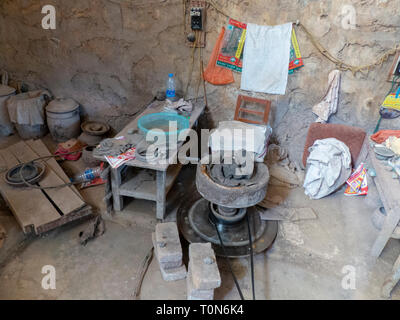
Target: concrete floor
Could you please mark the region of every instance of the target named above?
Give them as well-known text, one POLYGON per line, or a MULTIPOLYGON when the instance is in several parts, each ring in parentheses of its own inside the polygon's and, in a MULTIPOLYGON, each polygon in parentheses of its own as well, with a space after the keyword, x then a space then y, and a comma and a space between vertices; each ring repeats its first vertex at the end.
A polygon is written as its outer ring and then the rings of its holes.
MULTIPOLYGON (((312 207, 319 219, 280 223, 278 236, 270 251, 255 256, 256 299, 380 299, 380 287, 400 252, 399 240, 390 240, 380 258, 376 260, 368 255, 377 234, 369 218, 380 203, 374 183, 369 178, 369 196, 360 198, 345 197, 342 190, 322 200, 314 201, 307 199, 302 188, 287 190, 275 187, 269 189, 269 194, 285 194, 285 205, 293 207, 312 207), (355 268, 356 284, 355 290, 342 289, 343 267, 351 265, 355 268)), ((78 242, 78 235, 89 222, 74 223, 50 232, 40 237, 27 237, 23 235, 16 222, 4 203, 0 201, 0 222, 6 230, 7 236, 0 251, 0 299, 131 299, 139 266, 151 246, 151 234, 156 224, 154 203, 141 200, 131 200, 122 211, 106 221, 106 233, 82 247, 78 242), (40 271, 44 265, 53 265, 56 270, 56 290, 44 290, 41 286, 43 275, 40 271)), ((141 299, 186 299, 186 281, 164 282, 154 258, 143 281, 141 299)), ((218 259, 223 284, 215 293, 215 299, 239 299, 225 259, 218 259)), ((183 199, 188 177, 193 176, 193 168, 185 167, 171 193, 168 220, 175 220, 177 199, 183 199)), ((250 268, 249 258, 232 260, 234 270, 246 298, 251 299, 250 268)), ((83 195, 87 202, 98 208, 99 212, 105 211, 102 204, 103 186, 83 190, 83 195)), ((64 164, 66 171, 73 172, 84 167, 82 162, 64 164)), ((17 141, 17 136, 0 140, 0 148, 17 141)), ((400 284, 393 291, 392 299, 400 299, 400 284)), ((48 136, 44 141, 51 146, 48 136)))

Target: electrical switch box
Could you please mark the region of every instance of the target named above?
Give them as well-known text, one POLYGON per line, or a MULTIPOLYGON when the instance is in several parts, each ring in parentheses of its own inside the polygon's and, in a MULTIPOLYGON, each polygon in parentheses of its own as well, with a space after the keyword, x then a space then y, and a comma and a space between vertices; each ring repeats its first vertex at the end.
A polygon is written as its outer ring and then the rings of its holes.
POLYGON ((190 10, 190 19, 191 29, 194 30, 198 30, 202 31, 203 29, 203 16, 204 16, 202 7, 192 7, 190 10))
POLYGON ((185 42, 187 46, 193 48, 194 44, 198 48, 204 48, 206 44, 207 14, 207 10, 208 0, 184 0, 185 20, 185 42))

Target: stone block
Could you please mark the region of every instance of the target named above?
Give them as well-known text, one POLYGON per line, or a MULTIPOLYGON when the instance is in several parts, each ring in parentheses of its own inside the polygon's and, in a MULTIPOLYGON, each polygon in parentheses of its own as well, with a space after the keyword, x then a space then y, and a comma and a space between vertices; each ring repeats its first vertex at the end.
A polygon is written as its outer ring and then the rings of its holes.
POLYGON ((213 300, 214 298, 214 291, 213 289, 205 290, 199 290, 194 287, 193 280, 192 276, 190 271, 188 271, 187 276, 187 300, 213 300))
POLYGON ((178 262, 168 263, 161 263, 159 260, 158 252, 156 244, 156 237, 154 232, 152 235, 152 237, 154 248, 154 252, 156 257, 159 264, 160 270, 162 276, 165 281, 175 281, 185 279, 187 274, 186 267, 186 266, 182 264, 182 259, 178 262), (177 265, 173 267, 170 266, 173 265, 177 265))
POLYGON ((160 268, 161 274, 162 276, 165 281, 174 281, 181 280, 185 279, 187 275, 186 267, 187 266, 183 265, 180 267, 172 269, 163 269, 160 264, 160 268))
POLYGON ((171 261, 167 262, 160 262, 159 257, 159 252, 155 236, 155 233, 152 233, 152 240, 154 248, 154 252, 157 259, 161 267, 165 270, 178 268, 182 266, 182 260, 171 261))
POLYGON ((175 222, 169 222, 167 223, 160 223, 156 225, 155 236, 155 246, 157 249, 159 262, 163 264, 167 264, 174 265, 174 263, 182 262, 182 250, 177 226, 175 222))
POLYGON ((221 279, 214 251, 211 246, 211 243, 192 243, 189 247, 189 271, 191 275, 194 287, 199 290, 208 290, 218 288, 221 284, 221 279))

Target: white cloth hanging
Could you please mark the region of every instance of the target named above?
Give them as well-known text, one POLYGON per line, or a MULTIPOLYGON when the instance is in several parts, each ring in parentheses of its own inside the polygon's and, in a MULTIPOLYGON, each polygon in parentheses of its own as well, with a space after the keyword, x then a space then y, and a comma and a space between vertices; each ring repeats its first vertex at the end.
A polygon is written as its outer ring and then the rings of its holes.
POLYGON ((247 26, 246 39, 244 49, 243 64, 241 84, 241 89, 243 90, 273 94, 277 94, 284 95, 286 91, 290 54, 292 27, 292 23, 275 26, 261 26, 249 23, 247 26))
POLYGON ((341 74, 339 70, 333 70, 329 75, 328 83, 329 85, 328 90, 322 101, 313 107, 312 112, 318 116, 316 122, 323 123, 328 122, 330 116, 336 113, 337 111, 339 99, 339 94, 341 79, 341 74))

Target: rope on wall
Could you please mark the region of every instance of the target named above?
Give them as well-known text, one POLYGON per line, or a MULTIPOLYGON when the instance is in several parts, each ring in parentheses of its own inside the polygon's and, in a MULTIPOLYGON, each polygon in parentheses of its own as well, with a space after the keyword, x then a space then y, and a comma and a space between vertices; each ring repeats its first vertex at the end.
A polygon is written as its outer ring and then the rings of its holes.
MULTIPOLYGON (((343 71, 351 71, 354 76, 357 72, 368 73, 370 69, 372 69, 383 64, 390 56, 395 54, 396 52, 400 50, 400 44, 391 49, 387 51, 373 62, 369 64, 357 66, 347 63, 331 54, 302 23, 298 22, 297 25, 302 28, 314 46, 320 53, 337 66, 337 68, 343 71)), ((206 0, 206 2, 218 12, 228 18, 232 17, 217 5, 214 0, 206 0)))
POLYGON ((330 61, 336 64, 337 68, 343 71, 351 71, 354 75, 358 72, 364 72, 368 73, 370 69, 374 69, 373 68, 383 64, 390 56, 395 54, 396 52, 400 50, 400 45, 397 45, 393 48, 387 51, 380 57, 375 60, 375 62, 366 65, 356 66, 347 63, 333 56, 328 50, 324 48, 321 44, 315 37, 303 24, 299 23, 299 25, 304 31, 307 35, 316 49, 330 61))

